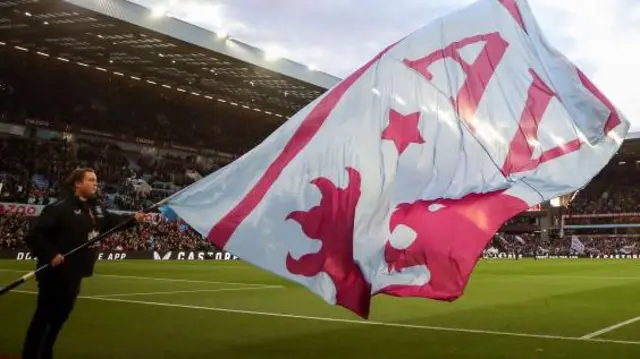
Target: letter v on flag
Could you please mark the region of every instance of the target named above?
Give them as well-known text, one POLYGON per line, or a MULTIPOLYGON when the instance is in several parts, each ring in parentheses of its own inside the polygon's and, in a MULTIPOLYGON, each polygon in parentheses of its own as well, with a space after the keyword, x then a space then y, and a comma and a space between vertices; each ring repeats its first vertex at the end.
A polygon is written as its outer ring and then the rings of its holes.
POLYGON ((202 179, 169 200, 168 207, 213 244, 259 267, 302 285, 331 304, 342 306, 368 319, 371 298, 378 294, 452 301, 462 295, 484 247, 506 220, 533 206, 584 187, 616 153, 629 129, 629 122, 576 66, 547 43, 526 0, 482 0, 437 20, 392 45, 291 118, 262 143, 230 165, 202 179))

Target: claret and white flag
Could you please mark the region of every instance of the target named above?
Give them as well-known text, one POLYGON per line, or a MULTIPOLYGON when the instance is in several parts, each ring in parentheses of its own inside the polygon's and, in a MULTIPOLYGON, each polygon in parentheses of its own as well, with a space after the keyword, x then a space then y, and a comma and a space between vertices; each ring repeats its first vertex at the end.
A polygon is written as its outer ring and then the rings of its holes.
POLYGON ((526 0, 482 0, 437 20, 392 45, 291 118, 261 144, 230 165, 198 181, 167 203, 187 223, 217 246, 254 265, 305 286, 331 304, 343 306, 367 319, 372 295, 379 294, 430 298, 451 301, 461 296, 484 247, 505 221, 537 204, 574 191, 586 185, 617 152, 630 124, 576 66, 546 42, 526 0))

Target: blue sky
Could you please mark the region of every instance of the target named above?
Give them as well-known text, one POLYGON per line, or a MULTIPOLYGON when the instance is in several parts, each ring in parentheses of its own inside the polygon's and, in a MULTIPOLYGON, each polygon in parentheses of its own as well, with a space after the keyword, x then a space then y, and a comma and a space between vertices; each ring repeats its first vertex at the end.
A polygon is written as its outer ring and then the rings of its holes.
MULTIPOLYGON (((434 19, 472 2, 473 0, 240 0, 129 0, 151 8, 161 8, 177 18, 214 31, 222 30, 240 41, 265 49, 277 49, 285 57, 340 77, 345 77, 389 44, 424 25, 434 19)), ((640 0, 528 0, 548 40, 573 61, 578 64, 593 81, 631 121, 633 130, 640 130, 640 5, 640 0)))

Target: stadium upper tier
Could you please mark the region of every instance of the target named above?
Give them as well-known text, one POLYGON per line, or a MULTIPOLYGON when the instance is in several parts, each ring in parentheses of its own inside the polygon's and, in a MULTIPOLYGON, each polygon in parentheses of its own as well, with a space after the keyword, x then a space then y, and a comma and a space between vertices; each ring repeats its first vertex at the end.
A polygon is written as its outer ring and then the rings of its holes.
MULTIPOLYGON (((269 57, 267 52, 241 42, 223 33, 216 33, 126 0, 45 0, 0 1, 0 47, 30 53, 52 62, 57 62, 77 67, 85 67, 104 76, 120 77, 158 91, 171 92, 183 97, 196 97, 220 108, 227 107, 234 121, 243 121, 248 118, 269 117, 279 125, 341 80, 338 78, 286 59, 269 57)), ((629 138, 640 138, 640 133, 631 133, 629 138)))
POLYGON ((27 1, 6 1, 0 3, 0 45, 38 54, 51 60, 86 66, 95 70, 123 76, 146 84, 151 87, 167 87, 191 96, 209 96, 208 100, 239 107, 247 112, 259 112, 282 119, 293 114, 338 82, 337 78, 285 59, 270 60, 262 50, 167 16, 156 16, 148 9, 125 0, 105 0, 99 1, 69 0, 27 1))

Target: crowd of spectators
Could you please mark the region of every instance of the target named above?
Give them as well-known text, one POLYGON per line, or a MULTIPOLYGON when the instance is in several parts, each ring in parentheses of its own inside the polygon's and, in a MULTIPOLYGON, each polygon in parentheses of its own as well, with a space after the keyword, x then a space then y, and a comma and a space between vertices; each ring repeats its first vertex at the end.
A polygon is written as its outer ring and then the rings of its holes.
MULTIPOLYGON (((629 158, 622 157, 613 159, 583 190, 579 191, 567 209, 567 214, 611 214, 640 212, 640 187, 637 186, 636 179, 640 171, 640 160, 640 152, 629 158), (623 161, 619 159, 626 159, 623 161)), ((629 148, 634 149, 636 145, 632 144, 629 148)))
POLYGON ((152 160, 138 154, 125 152, 112 143, 98 143, 80 139, 72 142, 67 140, 14 137, 0 137, 0 201, 47 205, 61 195, 65 178, 75 167, 90 167, 95 169, 99 177, 101 191, 110 199, 110 208, 124 210, 138 210, 157 202, 168 195, 194 181, 184 174, 188 171, 204 177, 207 173, 195 164, 193 158, 187 158, 167 160, 160 159, 152 160), (148 188, 133 185, 143 178, 148 188))
POLYGON ((487 246, 486 249, 493 248, 500 253, 505 253, 514 255, 533 256, 535 255, 540 256, 546 255, 555 256, 567 256, 576 254, 583 255, 640 255, 640 236, 624 235, 580 235, 575 237, 585 248, 579 250, 571 244, 574 242, 574 235, 562 236, 553 235, 543 239, 539 233, 530 233, 528 234, 497 234, 487 246))
POLYGON ((568 208, 570 214, 590 214, 613 213, 636 213, 640 212, 640 189, 637 185, 615 182, 610 184, 602 191, 587 191, 583 194, 578 195, 568 208))
POLYGON ((593 254, 612 255, 623 254, 640 255, 640 237, 614 236, 580 236, 579 239, 585 247, 585 252, 593 254))
POLYGON ((208 241, 204 240, 197 232, 186 226, 182 225, 177 222, 161 222, 159 223, 145 223, 133 228, 127 230, 115 233, 99 243, 98 248, 104 251, 116 250, 119 251, 146 251, 151 250, 165 252, 170 250, 193 251, 206 251, 214 248, 208 241))
POLYGON ((17 249, 24 248, 24 237, 29 227, 29 222, 27 217, 8 215, 0 215, 0 249, 17 249))
MULTIPOLYGON (((207 251, 215 248, 192 229, 177 222, 157 221, 150 221, 129 229, 114 233, 97 244, 96 248, 103 251, 158 251, 165 252, 170 250, 193 251, 207 251)), ((14 215, 0 215, 0 249, 14 249, 23 250, 27 248, 23 238, 32 222, 26 217, 14 215)))

